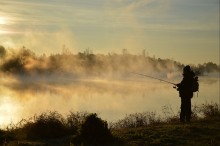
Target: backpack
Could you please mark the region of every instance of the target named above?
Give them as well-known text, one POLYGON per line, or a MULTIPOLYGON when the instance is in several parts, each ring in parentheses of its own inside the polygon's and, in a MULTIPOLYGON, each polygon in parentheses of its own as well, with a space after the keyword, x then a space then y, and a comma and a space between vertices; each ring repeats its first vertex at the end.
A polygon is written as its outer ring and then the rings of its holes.
POLYGON ((198 81, 198 76, 194 76, 196 77, 193 77, 193 84, 192 88, 193 92, 195 92, 199 91, 199 81, 198 83, 199 79, 198 81))

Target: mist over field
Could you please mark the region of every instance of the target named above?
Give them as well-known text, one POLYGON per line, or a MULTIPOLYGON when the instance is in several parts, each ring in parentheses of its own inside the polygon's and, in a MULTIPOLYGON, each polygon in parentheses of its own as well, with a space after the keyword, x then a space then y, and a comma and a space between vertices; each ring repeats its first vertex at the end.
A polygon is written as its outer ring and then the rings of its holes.
MULTIPOLYGON (((133 73, 139 73, 148 75, 176 83, 180 82, 182 77, 182 69, 186 65, 171 59, 163 59, 150 56, 144 50, 140 55, 130 54, 127 49, 122 49, 122 53, 94 54, 91 49, 87 49, 83 52, 73 53, 68 50, 65 46, 59 54, 47 54, 37 55, 32 51, 24 47, 19 49, 7 49, 2 46, 0 48, 0 74, 1 78, 0 93, 0 114, 3 115, 0 119, 0 123, 10 123, 12 120, 17 121, 22 118, 27 118, 33 116, 33 114, 51 110, 59 111, 64 114, 71 110, 76 111, 86 111, 99 113, 105 118, 109 120, 116 120, 129 113, 146 111, 147 110, 158 110, 165 104, 171 104, 179 102, 178 94, 170 84, 163 83, 159 81, 141 76, 133 73)), ((197 101, 218 101, 218 92, 217 87, 219 80, 219 65, 211 62, 201 64, 191 65, 196 74, 200 76, 201 92, 199 93, 202 98, 197 101)), ((175 110, 178 110, 178 104, 175 104, 175 110)))

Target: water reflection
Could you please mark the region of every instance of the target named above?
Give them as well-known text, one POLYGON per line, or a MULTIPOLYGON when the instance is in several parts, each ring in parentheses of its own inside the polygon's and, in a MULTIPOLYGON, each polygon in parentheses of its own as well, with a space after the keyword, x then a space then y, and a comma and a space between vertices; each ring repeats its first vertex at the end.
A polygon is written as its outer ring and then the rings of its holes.
MULTIPOLYGON (((180 101, 177 91, 171 87, 172 85, 149 79, 144 78, 132 79, 89 79, 59 78, 55 79, 50 77, 45 77, 43 78, 32 78, 30 79, 22 78, 18 80, 13 78, 5 78, 1 80, 0 91, 0 125, 4 125, 9 123, 12 121, 16 122, 24 118, 28 118, 33 116, 36 114, 47 111, 55 110, 64 115, 72 111, 86 111, 99 113, 102 118, 109 121, 113 121, 122 118, 127 114, 138 112, 151 111, 155 111, 159 114, 162 114, 162 106, 170 104, 175 112, 179 111, 180 101), (23 80, 22 82, 18 81, 23 80)), ((202 77, 200 80, 200 88, 199 97, 194 97, 192 101, 193 104, 199 104, 212 101, 219 103, 219 79, 202 77)), ((182 79, 180 78, 175 81, 176 83, 182 79)))

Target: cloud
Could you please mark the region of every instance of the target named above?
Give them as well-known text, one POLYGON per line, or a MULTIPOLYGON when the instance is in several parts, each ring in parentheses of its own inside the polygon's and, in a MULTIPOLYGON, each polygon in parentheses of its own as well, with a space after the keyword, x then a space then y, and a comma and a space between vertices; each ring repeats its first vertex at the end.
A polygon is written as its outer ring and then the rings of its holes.
MULTIPOLYGON (((53 34, 57 34, 61 37, 66 35, 68 30, 68 36, 73 36, 74 43, 67 47, 72 47, 72 45, 77 43, 78 49, 92 48, 97 52, 103 52, 108 53, 119 49, 126 48, 132 52, 139 53, 144 49, 158 53, 162 57, 166 57, 163 50, 169 48, 178 50, 175 52, 168 52, 174 56, 178 55, 178 52, 187 52, 195 48, 213 48, 218 49, 218 40, 219 20, 219 9, 216 0, 208 2, 204 0, 185 1, 175 0, 98 0, 88 1, 84 0, 80 1, 66 0, 61 1, 57 0, 48 1, 38 0, 1 0, 1 8, 0 16, 6 16, 11 23, 7 25, 1 26, 0 31, 2 35, 0 37, 1 41, 7 37, 12 40, 14 44, 20 45, 31 44, 30 42, 23 43, 25 39, 31 40, 23 37, 29 37, 39 39, 39 42, 52 42, 57 45, 48 46, 52 43, 46 43, 42 46, 47 46, 51 53, 54 49, 54 46, 63 46, 54 41, 53 34), (185 47, 179 48, 185 44, 190 44, 188 51, 185 47), (43 39, 39 38, 41 33, 43 39), (209 11, 204 11, 205 8, 209 11)), ((72 39, 68 39, 68 45, 72 39)), ((215 57, 215 63, 219 59, 215 57)), ((175 57, 179 59, 182 55, 175 57)), ((196 60, 202 58, 200 55, 196 60)), ((62 38, 61 42, 65 42, 62 38)), ((211 54, 206 56, 212 56, 211 54)))

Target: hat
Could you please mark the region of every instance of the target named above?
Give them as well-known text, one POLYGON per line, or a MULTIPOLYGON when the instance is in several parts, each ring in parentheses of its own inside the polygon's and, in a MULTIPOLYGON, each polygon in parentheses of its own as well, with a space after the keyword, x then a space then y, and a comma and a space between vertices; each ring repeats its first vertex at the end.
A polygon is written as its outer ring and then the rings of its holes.
POLYGON ((184 75, 186 73, 190 73, 191 71, 191 69, 189 65, 188 65, 184 67, 183 71, 184 75))

